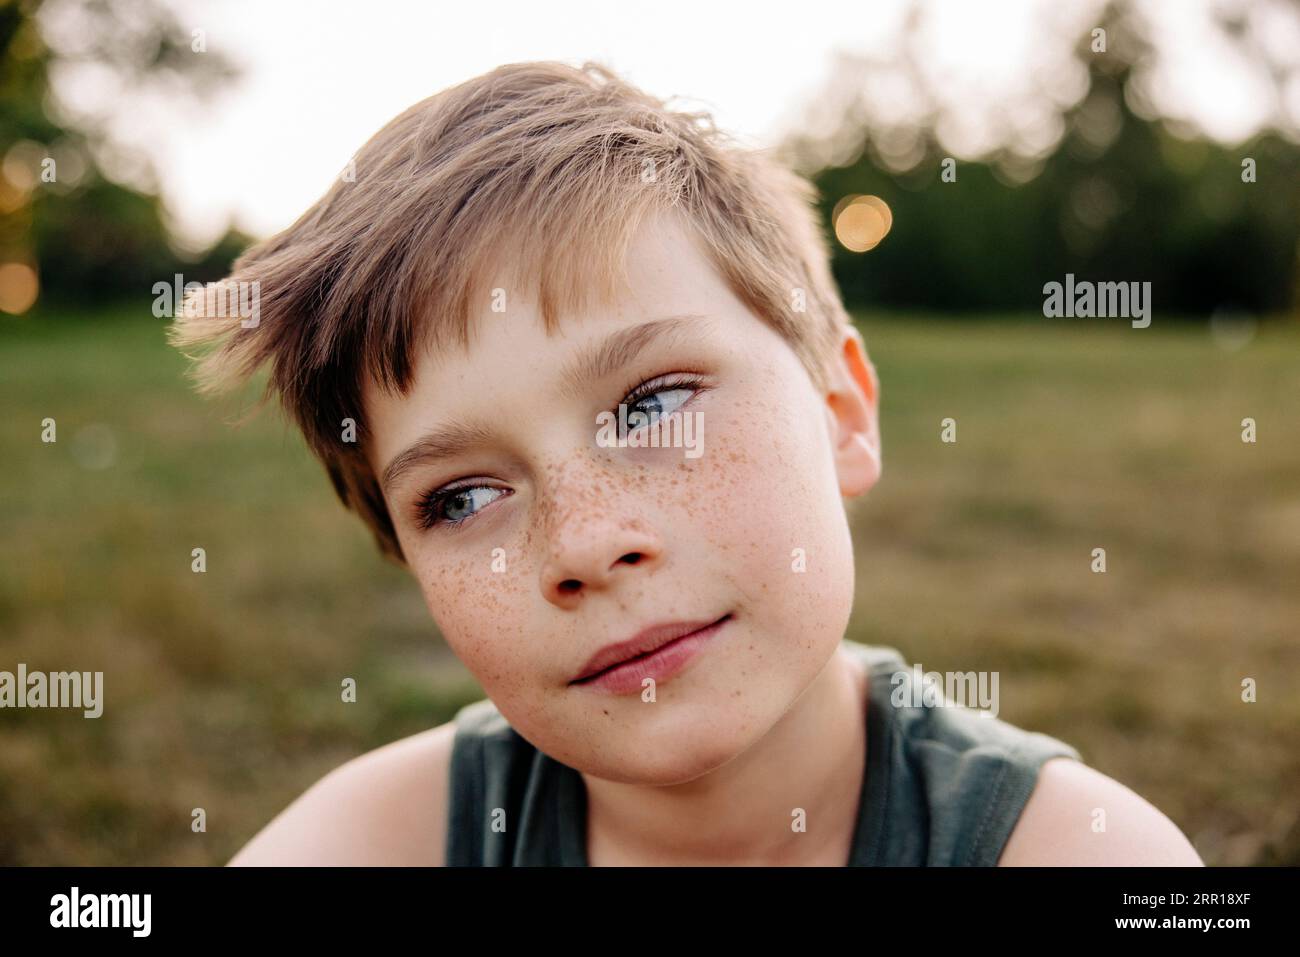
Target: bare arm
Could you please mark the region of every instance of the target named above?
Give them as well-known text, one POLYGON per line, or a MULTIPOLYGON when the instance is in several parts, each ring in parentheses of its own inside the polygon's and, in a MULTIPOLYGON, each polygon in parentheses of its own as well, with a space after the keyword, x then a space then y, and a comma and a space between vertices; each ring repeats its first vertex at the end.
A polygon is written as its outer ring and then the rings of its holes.
POLYGON ((999 859, 998 866, 1205 866, 1190 843, 1174 823, 1152 805, 1124 785, 1074 759, 1056 758, 1044 762, 1035 788, 999 859))

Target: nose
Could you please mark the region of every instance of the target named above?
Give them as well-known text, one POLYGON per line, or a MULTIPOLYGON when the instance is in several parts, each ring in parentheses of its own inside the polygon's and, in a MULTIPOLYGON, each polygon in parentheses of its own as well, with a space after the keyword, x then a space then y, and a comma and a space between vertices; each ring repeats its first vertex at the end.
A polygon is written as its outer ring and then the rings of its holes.
POLYGON ((540 586, 545 599, 560 608, 574 608, 588 593, 613 589, 642 578, 662 561, 664 543, 645 517, 636 515, 633 503, 589 485, 586 495, 571 488, 564 500, 554 499, 547 537, 547 553, 541 569, 540 586))

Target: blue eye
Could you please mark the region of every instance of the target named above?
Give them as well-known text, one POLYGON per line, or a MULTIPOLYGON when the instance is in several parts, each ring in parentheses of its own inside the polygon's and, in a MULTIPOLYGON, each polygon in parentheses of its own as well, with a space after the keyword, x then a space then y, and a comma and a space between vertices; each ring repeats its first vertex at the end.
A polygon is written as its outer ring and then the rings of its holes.
POLYGON ((641 386, 625 399, 629 432, 651 425, 659 419, 676 411, 698 392, 701 384, 696 378, 683 382, 648 384, 641 386))
POLYGON ((420 527, 427 529, 437 525, 455 526, 465 522, 493 501, 507 493, 504 489, 488 486, 467 486, 448 489, 433 490, 421 499, 417 507, 420 527))

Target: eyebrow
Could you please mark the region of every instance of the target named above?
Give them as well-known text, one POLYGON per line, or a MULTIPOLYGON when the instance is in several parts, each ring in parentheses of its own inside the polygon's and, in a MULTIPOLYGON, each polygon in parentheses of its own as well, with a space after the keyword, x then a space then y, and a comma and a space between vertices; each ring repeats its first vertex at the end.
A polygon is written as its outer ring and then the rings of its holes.
MULTIPOLYGON (((623 368, 653 342, 697 324, 707 317, 696 314, 678 314, 646 322, 615 332, 597 344, 586 347, 564 367, 560 377, 560 395, 573 395, 592 382, 602 379, 623 368)), ((422 464, 460 454, 491 439, 492 431, 480 425, 453 425, 433 430, 393 458, 385 468, 381 480, 381 488, 388 493, 405 473, 422 464)))

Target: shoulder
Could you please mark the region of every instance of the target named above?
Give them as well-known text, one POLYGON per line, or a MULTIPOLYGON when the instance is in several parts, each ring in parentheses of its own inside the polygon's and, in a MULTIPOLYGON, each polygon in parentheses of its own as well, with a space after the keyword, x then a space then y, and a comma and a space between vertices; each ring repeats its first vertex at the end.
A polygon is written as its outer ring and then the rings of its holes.
POLYGON ((261 830, 230 862, 229 866, 325 866, 442 865, 444 856, 449 765, 457 725, 453 721, 399 740, 352 759, 321 778, 261 830))
POLYGON ((1043 763, 1035 786, 997 862, 1001 866, 1203 866, 1201 859, 1179 828, 1154 806, 1125 786, 1081 762, 1067 758, 1053 758, 1043 763))

